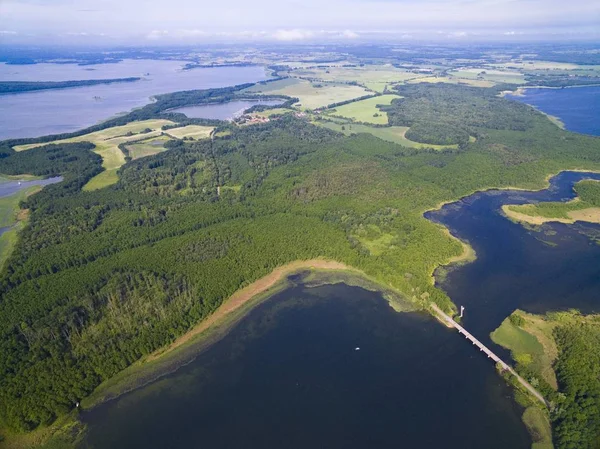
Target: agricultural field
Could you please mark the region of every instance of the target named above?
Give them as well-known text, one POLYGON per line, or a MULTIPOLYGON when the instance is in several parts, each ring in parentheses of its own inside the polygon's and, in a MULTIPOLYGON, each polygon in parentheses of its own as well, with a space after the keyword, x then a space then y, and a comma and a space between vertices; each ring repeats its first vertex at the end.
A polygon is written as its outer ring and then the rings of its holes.
POLYGON ((258 84, 242 91, 248 93, 258 93, 280 95, 284 95, 299 98, 299 102, 293 105, 302 109, 309 110, 325 107, 331 104, 342 102, 365 96, 371 93, 362 87, 353 85, 340 85, 325 83, 313 83, 303 80, 291 78, 285 79, 266 84, 258 84))
POLYGON ((459 84, 466 85, 474 87, 484 87, 482 88, 492 87, 496 85, 496 83, 488 80, 483 80, 463 78, 458 78, 451 76, 445 76, 441 77, 435 76, 425 76, 423 77, 417 78, 409 80, 405 83, 411 84, 426 83, 436 83, 459 84))
POLYGON ((383 93, 386 87, 411 79, 420 77, 421 75, 408 71, 396 68, 390 65, 383 66, 347 67, 340 67, 318 68, 303 70, 298 70, 291 72, 291 76, 295 76, 312 79, 318 81, 341 82, 347 83, 351 82, 355 82, 379 93, 383 93))
POLYGON ((197 139, 208 138, 214 129, 214 127, 207 126, 193 125, 188 125, 182 127, 169 129, 165 131, 165 133, 175 138, 180 139, 186 138, 197 139))
POLYGON ((471 80, 479 80, 497 83, 522 84, 528 83, 521 72, 493 70, 478 68, 471 68, 469 69, 465 69, 448 72, 453 77, 471 80))
POLYGON ((348 136, 353 134, 368 133, 382 140, 398 144, 406 147, 419 149, 428 148, 439 150, 450 148, 455 150, 458 146, 456 145, 440 145, 428 144, 412 141, 406 138, 405 135, 409 128, 400 126, 378 127, 373 127, 360 124, 344 123, 340 123, 327 120, 315 121, 315 124, 343 133, 348 136))
POLYGON ((172 139, 167 136, 161 136, 159 137, 151 138, 147 140, 139 141, 125 146, 132 160, 134 160, 145 157, 160 153, 160 152, 165 151, 164 143, 172 139))
POLYGON ((118 147, 120 144, 132 141, 139 140, 142 135, 149 138, 161 135, 161 127, 165 125, 171 125, 174 123, 168 120, 157 119, 132 122, 126 125, 113 127, 76 137, 49 142, 15 146, 14 151, 23 151, 27 150, 51 143, 59 143, 92 142, 96 147, 93 151, 102 157, 105 170, 93 178, 84 186, 84 190, 96 190, 116 183, 118 180, 117 170, 125 163, 125 156, 118 147), (143 132, 150 128, 150 132, 143 132))
POLYGON ((401 97, 394 95, 383 95, 351 103, 338 107, 337 107, 329 112, 333 115, 341 116, 356 121, 377 124, 387 124, 388 120, 387 113, 379 110, 378 105, 390 105, 393 100, 401 97))

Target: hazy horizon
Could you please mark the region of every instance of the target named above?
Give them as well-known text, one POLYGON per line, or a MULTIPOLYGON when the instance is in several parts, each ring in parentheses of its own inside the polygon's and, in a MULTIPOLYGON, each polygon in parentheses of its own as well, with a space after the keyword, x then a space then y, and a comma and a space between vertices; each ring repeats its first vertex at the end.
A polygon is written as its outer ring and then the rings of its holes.
POLYGON ((539 40, 595 40, 600 36, 600 2, 574 0, 567 3, 555 0, 334 0, 326 2, 314 0, 278 2, 273 0, 231 0, 224 6, 218 3, 200 4, 191 0, 181 0, 174 5, 165 6, 164 2, 134 0, 126 2, 111 0, 0 0, 0 44, 134 45, 153 45, 194 44, 210 42, 285 42, 289 43, 435 40, 449 42, 497 40, 510 42, 539 40))

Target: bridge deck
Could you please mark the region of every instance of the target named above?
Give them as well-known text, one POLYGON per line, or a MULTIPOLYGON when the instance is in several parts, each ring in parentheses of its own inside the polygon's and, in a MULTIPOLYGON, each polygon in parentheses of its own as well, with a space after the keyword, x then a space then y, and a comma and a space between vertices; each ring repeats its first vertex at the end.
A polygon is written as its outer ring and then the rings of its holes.
POLYGON ((431 306, 433 310, 440 320, 447 323, 451 327, 456 328, 460 334, 464 335, 469 340, 483 352, 496 363, 500 364, 503 370, 508 371, 530 392, 539 400, 547 406, 547 403, 543 396, 529 383, 515 372, 513 368, 503 361, 495 354, 475 337, 445 313, 436 305, 432 303, 431 306))

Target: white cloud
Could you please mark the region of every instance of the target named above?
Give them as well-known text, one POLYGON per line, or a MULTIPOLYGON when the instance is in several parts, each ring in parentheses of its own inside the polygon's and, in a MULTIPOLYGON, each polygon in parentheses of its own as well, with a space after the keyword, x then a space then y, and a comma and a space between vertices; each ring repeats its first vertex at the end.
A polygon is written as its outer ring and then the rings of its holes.
POLYGON ((297 41, 304 40, 310 38, 314 35, 311 31, 296 29, 289 29, 291 30, 279 29, 272 35, 274 39, 284 41, 297 41))
POLYGON ((0 30, 0 35, 17 35, 18 33, 14 31, 8 30, 0 30))
POLYGON ((158 40, 164 38, 164 37, 169 35, 169 34, 168 30, 152 30, 151 32, 146 35, 147 39, 154 40, 158 40))
POLYGON ((345 30, 341 33, 342 37, 344 37, 350 39, 355 39, 360 37, 361 36, 357 33, 353 31, 349 30, 345 30))

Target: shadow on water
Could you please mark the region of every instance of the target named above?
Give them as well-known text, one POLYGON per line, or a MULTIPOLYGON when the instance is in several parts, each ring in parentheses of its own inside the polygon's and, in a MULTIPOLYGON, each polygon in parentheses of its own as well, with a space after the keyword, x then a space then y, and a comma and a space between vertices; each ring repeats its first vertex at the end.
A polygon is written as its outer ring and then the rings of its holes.
POLYGON ((81 419, 88 424, 88 434, 82 448, 174 448, 207 447, 212 448, 386 448, 390 447, 519 449, 529 448, 530 439, 520 420, 520 410, 511 399, 511 391, 496 373, 493 365, 452 332, 422 313, 395 313, 380 294, 344 284, 308 288, 298 285, 281 292, 256 308, 224 338, 174 374, 83 414, 81 419))
POLYGON ((514 309, 519 308, 534 313, 543 313, 550 310, 576 308, 588 313, 600 311, 600 246, 597 242, 600 235, 600 225, 579 222, 574 225, 548 223, 540 227, 528 228, 511 221, 502 215, 501 206, 505 204, 519 204, 547 201, 566 201, 575 197, 574 184, 583 179, 600 179, 600 174, 575 172, 563 172, 551 179, 549 188, 543 191, 531 192, 493 190, 474 194, 457 202, 444 206, 441 210, 427 213, 426 217, 447 226, 455 236, 467 241, 474 247, 478 257, 475 262, 451 270, 440 283, 440 287, 445 290, 456 304, 465 306, 464 326, 485 344, 492 344, 489 335, 514 309))

